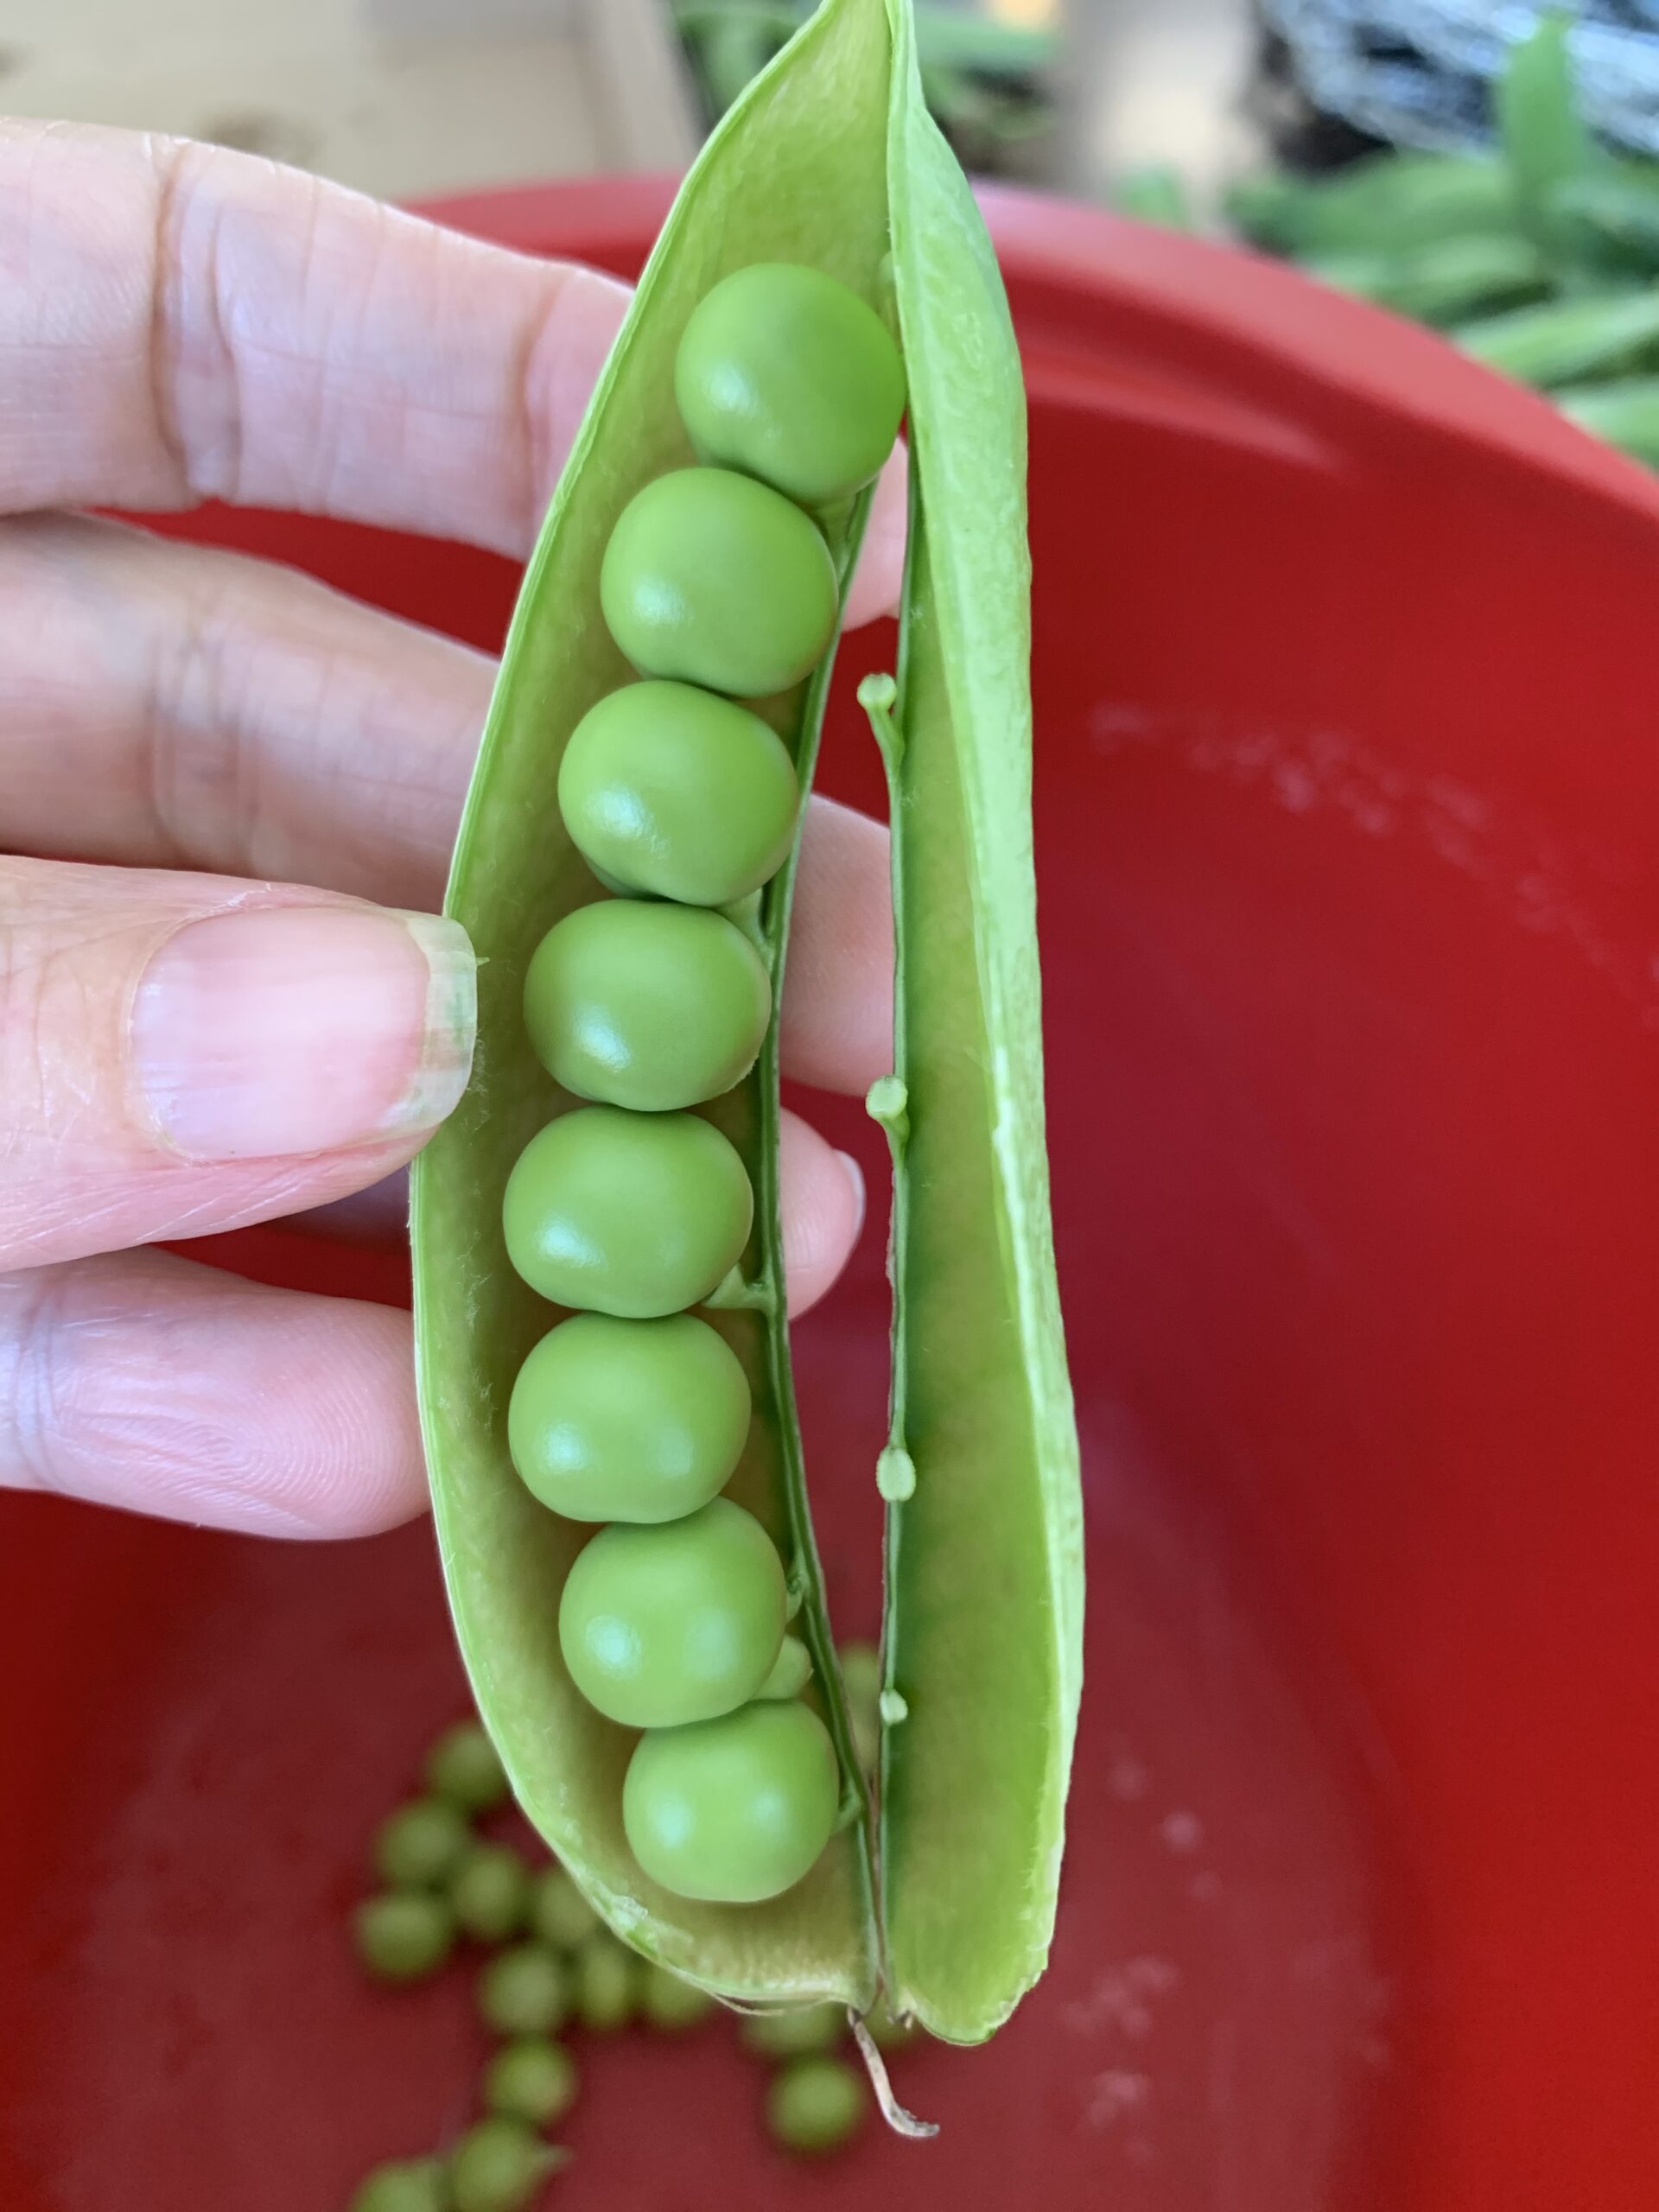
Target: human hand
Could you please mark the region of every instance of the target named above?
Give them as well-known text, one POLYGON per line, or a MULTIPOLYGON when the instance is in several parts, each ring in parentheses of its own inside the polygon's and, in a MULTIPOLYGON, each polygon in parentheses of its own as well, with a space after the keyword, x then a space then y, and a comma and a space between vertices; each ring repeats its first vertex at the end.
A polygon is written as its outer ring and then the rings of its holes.
MULTIPOLYGON (((0 1481, 277 1535, 344 1536, 395 1524, 425 1502, 406 1313, 251 1284, 149 1247, 342 1202, 382 1234, 401 1231, 394 1176, 458 1100, 472 1052, 472 951, 435 910, 493 672, 486 658, 281 569, 65 512, 92 505, 176 510, 207 498, 354 518, 525 555, 627 296, 609 278, 484 247, 263 161, 156 137, 18 123, 0 125, 0 1481)), ((885 831, 849 810, 815 800, 805 832, 783 1025, 785 1068, 804 1082, 858 1093, 890 1064, 891 939, 885 831)), ((785 1117, 785 1242, 793 1309, 821 1295, 847 1259, 862 1215, 857 1171, 802 1121, 785 1117)), ((897 597, 904 524, 901 475, 888 472, 848 614, 866 620, 897 597)))

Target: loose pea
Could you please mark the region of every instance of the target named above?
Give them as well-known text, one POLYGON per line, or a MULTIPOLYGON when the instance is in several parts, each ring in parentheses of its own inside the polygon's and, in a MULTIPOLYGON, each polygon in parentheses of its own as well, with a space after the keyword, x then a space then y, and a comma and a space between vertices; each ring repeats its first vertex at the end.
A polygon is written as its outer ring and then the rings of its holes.
POLYGON ((824 540, 811 519, 771 487, 721 468, 672 471, 645 486, 622 512, 602 558, 600 587, 604 617, 618 645, 641 674, 688 682, 739 698, 759 698, 783 691, 801 679, 820 660, 834 633, 838 610, 836 569, 824 540))
POLYGON ((922 2031, 913 2019, 901 2018, 894 2013, 885 1994, 866 2016, 865 2025, 880 2050, 886 2052, 905 2048, 917 2040, 922 2031))
POLYGON ((626 2026, 634 2017, 639 2000, 639 1960, 607 1931, 591 1936, 576 1953, 573 1961, 576 2016, 583 2026, 596 2033, 613 2033, 626 2026))
POLYGON ((479 2009, 486 2025, 503 2037, 544 2036, 557 2031, 569 2015, 570 1999, 569 1976, 560 1955, 543 1942, 528 1940, 500 1953, 484 1967, 478 1983, 479 2009))
POLYGON ((766 2105, 767 2123, 775 2139, 785 2148, 809 2155, 823 2154, 845 2144, 861 2127, 868 2110, 868 2088, 862 2075, 846 2061, 827 2056, 798 2058, 781 2070, 770 2087, 766 2105))
POLYGON ((762 1701, 713 1720, 646 1733, 630 1761, 624 1788, 624 1826, 631 1848, 646 1875, 682 1897, 733 1904, 758 1902, 787 1891, 815 1865, 836 1825, 840 1779, 833 1745, 820 1719, 803 1703, 762 1701))
POLYGON ((773 1542, 756 1518, 729 1500, 720 1497, 677 1522, 648 1526, 613 1523, 588 1542, 567 1577, 558 1616, 561 1648, 576 1688, 606 1717, 634 1727, 672 1727, 729 1713, 753 1695, 776 1660, 785 1627, 787 1592, 783 1567, 773 1542))
POLYGON ((849 2034, 846 2008, 832 2001, 748 2016, 740 2030, 745 2047, 762 2056, 779 2060, 834 2050, 849 2034))
POLYGON ((575 2101, 579 2082, 575 2063, 566 2048, 544 2037, 532 2037, 517 2039, 497 2054, 486 2069, 484 2083, 485 2101, 493 2113, 521 2121, 536 2129, 546 2129, 564 2116, 575 2101))
POLYGON ((448 1880, 472 1844, 472 1833, 467 1819, 453 1804, 436 1797, 413 1801, 390 1817, 379 1831, 375 1846, 375 1864, 383 1878, 393 1888, 438 1887, 448 1880))
POLYGON ((518 1932, 524 1923, 530 1885, 529 1870, 521 1856, 508 1846, 482 1842, 474 1847, 454 1876, 449 1894, 457 1923, 465 1932, 481 1942, 498 1944, 518 1932))
POLYGON ((733 273, 705 296, 687 324, 676 360, 675 385, 679 410, 699 459, 751 474, 806 505, 824 505, 857 490, 878 474, 895 441, 906 403, 906 378, 899 350, 880 317, 850 289, 817 269, 798 264, 757 263, 733 273))
POLYGON ((378 1979, 396 1983, 422 1980, 445 1964, 454 1939, 454 1916, 444 1898, 416 1891, 394 1891, 366 1900, 357 1910, 354 1924, 358 1952, 367 1971, 378 1979))
POLYGON ((652 1318, 681 1311, 704 1300, 737 1262, 748 1238, 754 1205, 748 1176, 733 1145, 709 1122, 691 1114, 641 1116, 608 1106, 590 1106, 561 1116, 533 1137, 508 1177, 503 1211, 505 1242, 513 1266, 535 1291, 555 1303, 631 1318, 652 1318))
POLYGON ((541 1503, 570 1520, 656 1522, 677 1519, 705 1504, 722 1489, 737 1465, 748 1432, 752 1408, 749 1386, 739 1359, 713 1326, 690 1314, 635 1320, 589 1313, 569 1318, 543 1338, 526 1357, 513 1386, 508 1414, 508 1446, 520 1477, 541 1503))
POLYGON ((470 1815, 493 1811, 506 1802, 510 1793, 506 1775, 493 1745, 481 1725, 474 1719, 456 1724, 438 1738, 428 1757, 425 1775, 430 1792, 470 1815))
POLYGON ((530 1905, 530 1927, 543 1942, 562 1949, 575 1949, 601 1926, 600 1917, 566 1870, 553 1866, 537 1877, 532 1887, 530 1905))
POLYGON ((755 1061, 771 1016, 772 994, 768 971, 751 940, 723 916, 699 908, 613 898, 579 908, 557 923, 540 942, 526 973, 524 996, 525 1022, 536 1055, 560 1084, 576 1095, 648 1114, 687 1107, 714 1098, 737 1084, 755 1061))
POLYGON ((367 2177, 351 2201, 350 2212, 448 2212, 448 2202, 445 2167, 435 2158, 391 2163, 382 2166, 367 2177))
POLYGON ((786 1634, 771 1670, 755 1694, 757 1699, 785 1700, 798 1696, 812 1677, 812 1662, 807 1647, 799 1637, 786 1634))
POLYGON ((649 2026, 664 2032, 684 2031, 702 2023, 715 2007, 716 2001, 708 1992, 653 1962, 646 1967, 641 1980, 640 2009, 649 2026))
POLYGON ((451 2157, 449 2179, 455 2212, 525 2212, 545 2179, 566 2161, 560 2148, 544 2143, 523 2122, 497 2114, 476 2125, 461 2139, 451 2157))
POLYGON ((795 768, 781 740, 760 717, 734 702, 679 683, 642 682, 611 692, 583 716, 568 742, 558 772, 558 800, 566 827, 591 867, 615 887, 703 907, 728 906, 759 889, 781 868, 792 842, 800 802, 795 768))

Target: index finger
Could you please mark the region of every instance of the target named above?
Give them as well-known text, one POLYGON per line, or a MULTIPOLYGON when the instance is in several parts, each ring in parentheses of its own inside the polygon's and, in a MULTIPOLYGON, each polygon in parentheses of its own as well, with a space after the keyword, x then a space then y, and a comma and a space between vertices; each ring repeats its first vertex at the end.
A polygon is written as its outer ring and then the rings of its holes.
MULTIPOLYGON (((16 120, 0 124, 0 512, 94 505, 160 512, 208 499, 315 512, 457 539, 519 557, 527 552, 630 296, 614 279, 569 263, 537 260, 461 236, 300 172, 222 149, 156 136, 16 120)), ((902 482, 896 468, 884 490, 849 620, 865 620, 896 597, 902 539, 902 482)))
POLYGON ((442 534, 514 555, 525 551, 629 296, 614 280, 568 264, 539 262, 459 237, 349 191, 245 155, 160 137, 13 120, 0 126, 0 509, 103 505, 161 511, 207 499, 296 509, 442 534))

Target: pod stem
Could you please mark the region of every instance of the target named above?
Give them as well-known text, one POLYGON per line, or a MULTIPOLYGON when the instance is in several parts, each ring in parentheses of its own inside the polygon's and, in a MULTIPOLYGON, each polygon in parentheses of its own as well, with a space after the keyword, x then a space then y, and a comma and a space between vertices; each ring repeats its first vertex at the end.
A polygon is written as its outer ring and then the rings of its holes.
POLYGON ((939 2134, 938 2124, 918 2118, 899 2103, 894 2094, 882 2054, 861 2017, 849 2013, 849 2024, 868 2072, 873 2092, 886 2122, 895 2133, 912 2140, 928 2140, 939 2134))

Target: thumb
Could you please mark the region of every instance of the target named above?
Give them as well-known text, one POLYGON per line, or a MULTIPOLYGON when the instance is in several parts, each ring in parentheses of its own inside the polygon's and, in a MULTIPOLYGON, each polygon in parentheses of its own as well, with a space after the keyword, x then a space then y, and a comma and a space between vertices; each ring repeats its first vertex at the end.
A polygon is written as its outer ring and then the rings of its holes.
POLYGON ((0 861, 0 1110, 8 1141, 0 1174, 0 1266, 28 1265, 226 1228, 340 1198, 401 1166, 454 1106, 467 1081, 474 1036, 474 958, 458 926, 298 888, 196 875, 0 861))

